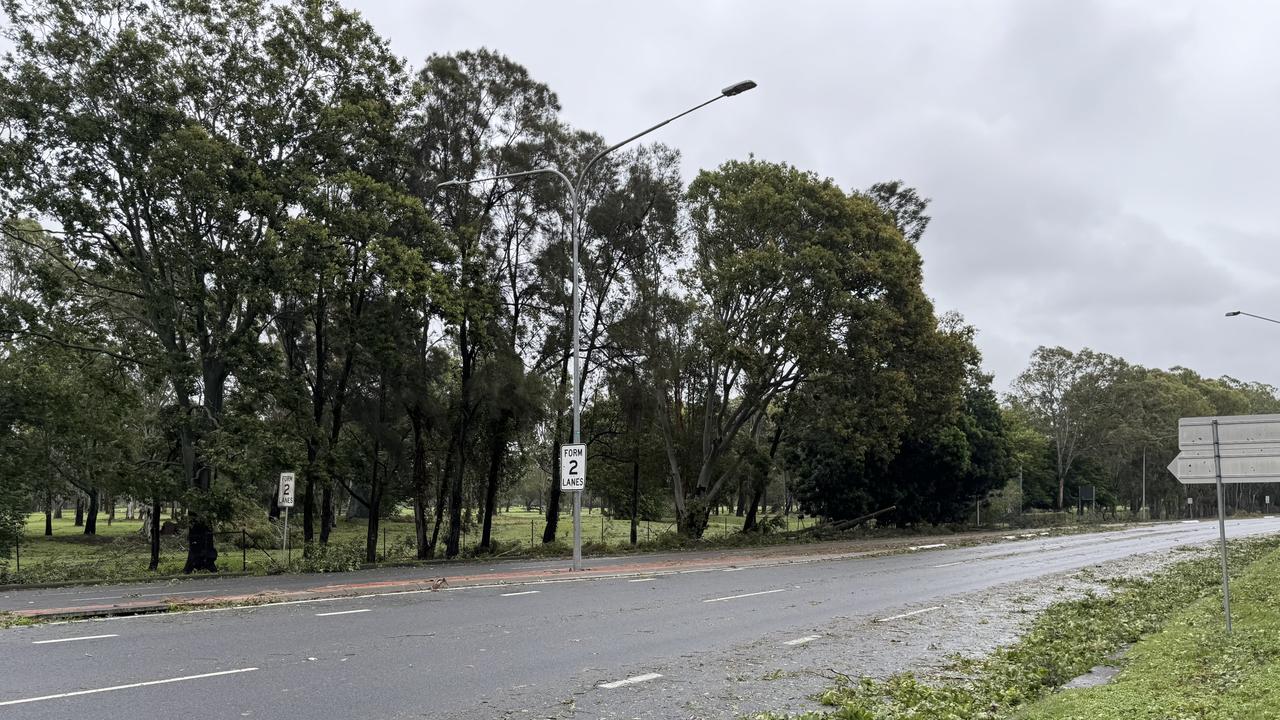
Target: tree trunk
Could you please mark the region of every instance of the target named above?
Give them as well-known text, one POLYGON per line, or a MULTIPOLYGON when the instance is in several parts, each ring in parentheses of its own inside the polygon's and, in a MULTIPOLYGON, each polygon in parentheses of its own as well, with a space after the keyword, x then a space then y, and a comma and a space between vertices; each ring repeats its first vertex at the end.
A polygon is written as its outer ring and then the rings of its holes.
POLYGON ((426 465, 426 451, 423 439, 423 429, 421 412, 416 408, 409 413, 413 431, 413 467, 412 467, 416 557, 421 560, 429 558, 427 503, 427 494, 429 490, 429 484, 426 465))
POLYGON ((491 538, 492 518, 496 508, 496 498, 504 459, 508 442, 508 431, 510 424, 508 413, 503 411, 494 424, 490 452, 488 474, 486 482, 483 515, 482 536, 479 548, 486 551, 491 550, 491 538))
POLYGON ((44 535, 50 538, 53 534, 52 522, 53 518, 53 500, 51 494, 46 494, 45 513, 45 524, 44 535))
POLYGON ((769 453, 769 467, 762 470, 758 479, 753 478, 753 492, 748 512, 743 528, 744 533, 758 530, 757 515, 757 507, 764 511, 770 469, 776 456, 786 421, 789 415, 790 402, 788 397, 788 401, 784 404, 781 415, 778 419, 771 442, 769 453))
MULTIPOLYGON (((434 552, 438 544, 440 530, 443 524, 443 516, 445 504, 447 483, 444 481, 448 473, 449 462, 447 460, 446 465, 446 473, 438 487, 437 491, 431 539, 428 545, 428 558, 434 557, 434 552)), ((452 451, 449 456, 452 457, 452 451)))
POLYGON ((96 535, 96 522, 99 511, 99 490, 96 488, 91 488, 88 493, 88 505, 83 531, 85 535, 96 535))
MULTIPOLYGON (((375 460, 373 473, 374 477, 371 481, 369 513, 366 528, 366 563, 377 563, 377 554, 378 536, 380 524, 381 490, 381 484, 378 478, 378 468, 375 460)), ((377 446, 375 443, 375 454, 377 446)))
POLYGON ((307 468, 304 472, 305 477, 303 499, 303 534, 304 544, 310 544, 315 537, 314 526, 316 484, 315 469, 316 449, 314 443, 309 443, 308 448, 307 468))
POLYGON ((465 474, 465 460, 463 448, 465 439, 465 429, 460 428, 459 446, 456 451, 458 456, 454 464, 453 473, 449 483, 448 503, 449 521, 448 535, 446 539, 446 559, 452 559, 459 554, 462 529, 463 482, 465 474))
POLYGON ((633 458, 632 467, 632 486, 631 509, 630 538, 630 543, 633 547, 637 545, 638 541, 638 528, 639 516, 638 511, 640 467, 638 454, 633 458))
POLYGON ((188 574, 197 571, 217 572, 216 562, 218 555, 214 540, 213 530, 208 520, 198 513, 189 512, 190 523, 188 553, 187 561, 183 573, 188 574))
POLYGON ((83 527, 84 523, 84 504, 83 499, 78 493, 76 497, 74 527, 83 527))
MULTIPOLYGON (((334 526, 334 502, 332 494, 332 481, 326 479, 323 485, 321 496, 321 521, 320 536, 319 540, 321 545, 327 545, 332 527, 334 526)), ((376 470, 376 459, 375 461, 375 472, 376 470)))
POLYGON ((470 342, 469 333, 469 319, 464 315, 459 331, 459 347, 461 363, 460 374, 460 397, 457 436, 457 460, 453 476, 450 480, 449 497, 449 532, 446 543, 446 558, 451 559, 459 555, 462 524, 463 483, 465 475, 466 458, 470 427, 473 365, 475 352, 470 342))
POLYGON ((565 411, 563 405, 563 399, 568 389, 568 375, 569 355, 566 354, 562 363, 556 400, 557 407, 550 461, 550 490, 545 514, 546 520, 542 540, 544 544, 551 543, 556 540, 560 510, 561 492, 559 478, 559 466, 561 447, 561 435, 565 411))
POLYGON ((108 509, 107 514, 107 522, 109 528, 112 524, 116 515, 116 506, 117 498, 113 495, 109 495, 105 501, 108 509))
POLYGON ((750 501, 747 507, 747 512, 742 531, 744 533, 758 530, 757 513, 758 508, 761 507, 764 494, 764 482, 759 483, 752 483, 753 485, 750 501))
POLYGON ((156 571, 158 568, 160 555, 160 525, 161 503, 159 499, 155 499, 152 504, 149 521, 150 525, 150 559, 148 569, 150 571, 156 571))

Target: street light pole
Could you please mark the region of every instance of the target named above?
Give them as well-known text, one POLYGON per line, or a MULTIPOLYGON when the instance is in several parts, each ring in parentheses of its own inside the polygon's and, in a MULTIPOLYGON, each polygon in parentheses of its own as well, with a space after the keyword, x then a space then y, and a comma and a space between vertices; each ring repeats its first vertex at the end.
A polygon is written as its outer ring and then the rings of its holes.
POLYGON ((1278 320, 1242 311, 1237 310, 1225 313, 1226 317, 1246 316, 1265 321, 1277 324, 1280 324, 1280 320, 1278 320))
MULTIPOLYGON (((579 173, 575 182, 557 168, 549 166, 527 171, 502 174, 469 180, 455 179, 440 183, 437 187, 456 186, 549 173, 555 175, 565 184, 571 205, 570 220, 570 234, 572 250, 572 300, 573 325, 572 338, 573 366, 572 407, 572 444, 581 444, 581 394, 582 390, 580 333, 581 329, 581 295, 579 289, 579 267, 580 225, 582 214, 581 200, 584 187, 590 172, 598 162, 610 153, 680 118, 726 97, 731 97, 755 88, 756 82, 745 80, 724 88, 720 94, 608 147, 592 156, 579 173)), ((573 491, 573 571, 581 571, 581 490, 573 491)))

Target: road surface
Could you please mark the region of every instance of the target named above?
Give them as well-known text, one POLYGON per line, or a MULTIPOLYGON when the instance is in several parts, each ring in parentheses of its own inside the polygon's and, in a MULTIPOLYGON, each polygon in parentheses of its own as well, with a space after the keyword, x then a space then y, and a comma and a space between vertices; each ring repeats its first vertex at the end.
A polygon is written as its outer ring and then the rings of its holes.
MULTIPOLYGON (((615 708, 618 716, 678 689, 682 673, 695 672, 701 658, 766 638, 780 655, 823 641, 823 631, 836 618, 864 617, 891 623, 922 613, 945 613, 948 597, 1077 569, 1118 558, 1214 540, 1216 522, 1152 525, 1105 533, 1027 539, 975 547, 754 567, 709 564, 686 571, 391 594, 16 628, 0 631, 0 717, 56 719, 82 717, 260 718, 310 720, 359 718, 544 717, 586 699, 615 708)), ((1280 519, 1253 519, 1228 522, 1230 537, 1280 532, 1280 519)), ((11 607, 49 599, 51 591, 7 593, 3 602, 11 607)))

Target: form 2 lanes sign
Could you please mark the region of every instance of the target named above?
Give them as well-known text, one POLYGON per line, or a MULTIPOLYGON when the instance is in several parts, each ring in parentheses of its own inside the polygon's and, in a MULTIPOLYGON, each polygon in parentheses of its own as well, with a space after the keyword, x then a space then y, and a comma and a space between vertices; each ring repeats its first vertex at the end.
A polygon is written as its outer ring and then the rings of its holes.
POLYGON ((566 444, 561 447, 561 479, 560 486, 562 491, 581 491, 585 488, 586 444, 566 444))

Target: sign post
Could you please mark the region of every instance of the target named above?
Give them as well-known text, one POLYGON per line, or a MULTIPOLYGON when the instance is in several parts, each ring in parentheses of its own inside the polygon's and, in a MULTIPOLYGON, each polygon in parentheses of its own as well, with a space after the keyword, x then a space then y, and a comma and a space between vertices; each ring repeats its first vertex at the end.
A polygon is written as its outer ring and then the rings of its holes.
POLYGON ((1215 484, 1217 497, 1223 583, 1223 602, 1227 634, 1232 632, 1225 526, 1225 483, 1264 483, 1280 481, 1280 414, 1265 415, 1183 418, 1179 422, 1178 432, 1180 453, 1167 467, 1182 484, 1215 484))
POLYGON ((560 479, 560 488, 562 492, 574 492, 573 516, 574 534, 573 551, 573 571, 581 571, 581 495, 585 485, 586 463, 586 444, 566 444, 561 446, 560 479))
POLYGON ((284 510, 284 530, 283 543, 286 554, 286 570, 291 563, 291 553, 289 545, 288 518, 290 508, 294 506, 295 474, 291 472, 282 472, 280 476, 277 501, 278 506, 284 510))
POLYGON ((1232 621, 1230 607, 1230 597, 1227 544, 1225 530, 1225 496, 1221 465, 1219 434, 1219 421, 1214 419, 1211 426, 1213 447, 1220 537, 1224 612, 1226 632, 1229 636, 1232 631, 1232 621))

